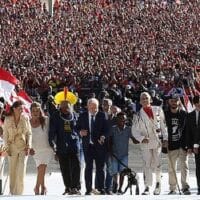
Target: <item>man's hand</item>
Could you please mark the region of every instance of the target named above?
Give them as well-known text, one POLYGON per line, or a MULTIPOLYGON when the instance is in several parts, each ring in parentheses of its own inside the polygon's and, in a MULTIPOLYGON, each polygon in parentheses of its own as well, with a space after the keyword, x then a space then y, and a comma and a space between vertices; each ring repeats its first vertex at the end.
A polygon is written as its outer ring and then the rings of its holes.
POLYGON ((87 130, 81 130, 80 133, 81 137, 87 136, 88 132, 87 130))
POLYGON ((100 139, 98 141, 100 145, 103 145, 105 141, 105 136, 100 136, 100 139))

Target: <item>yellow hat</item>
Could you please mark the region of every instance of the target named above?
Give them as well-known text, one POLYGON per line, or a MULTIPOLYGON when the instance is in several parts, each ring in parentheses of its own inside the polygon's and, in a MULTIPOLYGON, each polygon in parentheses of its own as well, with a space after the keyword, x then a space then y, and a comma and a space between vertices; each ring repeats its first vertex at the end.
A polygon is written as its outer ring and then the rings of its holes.
POLYGON ((71 104, 73 105, 76 104, 76 103, 78 99, 78 97, 73 93, 68 91, 68 90, 65 86, 64 91, 59 92, 55 95, 54 100, 56 104, 59 104, 63 101, 67 101, 71 104))

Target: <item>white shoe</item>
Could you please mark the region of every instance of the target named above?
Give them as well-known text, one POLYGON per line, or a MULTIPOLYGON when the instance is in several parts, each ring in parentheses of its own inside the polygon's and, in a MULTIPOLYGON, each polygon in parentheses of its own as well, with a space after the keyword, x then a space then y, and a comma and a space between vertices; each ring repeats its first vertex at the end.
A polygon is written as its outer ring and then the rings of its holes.
POLYGON ((159 195, 161 191, 161 185, 158 181, 156 184, 156 186, 154 191, 154 195, 159 195))

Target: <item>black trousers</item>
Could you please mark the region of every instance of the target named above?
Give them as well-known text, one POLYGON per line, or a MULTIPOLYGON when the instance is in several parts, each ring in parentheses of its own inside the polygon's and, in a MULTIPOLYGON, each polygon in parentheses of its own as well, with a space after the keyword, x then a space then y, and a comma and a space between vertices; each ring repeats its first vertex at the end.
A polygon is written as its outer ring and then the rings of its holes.
POLYGON ((105 172, 104 174, 105 158, 105 148, 100 146, 98 147, 91 145, 90 144, 87 150, 84 150, 85 164, 86 162, 85 173, 85 178, 86 190, 90 192, 91 192, 92 188, 92 183, 93 165, 93 161, 95 161, 96 169, 96 180, 98 184, 97 189, 100 190, 104 190, 105 172))
POLYGON ((200 154, 195 154, 195 159, 196 169, 196 173, 197 183, 198 191, 200 191, 200 154))
POLYGON ((68 188, 75 188, 80 189, 80 167, 79 156, 80 155, 71 153, 69 154, 58 154, 59 161, 61 172, 63 178, 64 186, 65 184, 65 189, 68 188))

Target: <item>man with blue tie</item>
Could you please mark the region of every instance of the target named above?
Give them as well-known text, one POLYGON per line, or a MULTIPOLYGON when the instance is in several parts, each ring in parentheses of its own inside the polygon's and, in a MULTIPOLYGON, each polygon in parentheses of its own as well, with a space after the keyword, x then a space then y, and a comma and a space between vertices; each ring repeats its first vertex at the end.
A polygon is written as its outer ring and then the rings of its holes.
POLYGON ((77 128, 82 138, 83 148, 86 166, 85 171, 86 195, 90 195, 92 190, 92 179, 93 165, 93 161, 95 161, 96 167, 96 176, 98 184, 98 189, 100 193, 101 194, 105 194, 104 187, 104 170, 106 150, 104 141, 108 133, 108 127, 106 119, 104 113, 99 111, 99 101, 95 98, 90 98, 87 103, 87 105, 88 111, 85 112, 80 115, 79 120, 78 118, 77 128))

